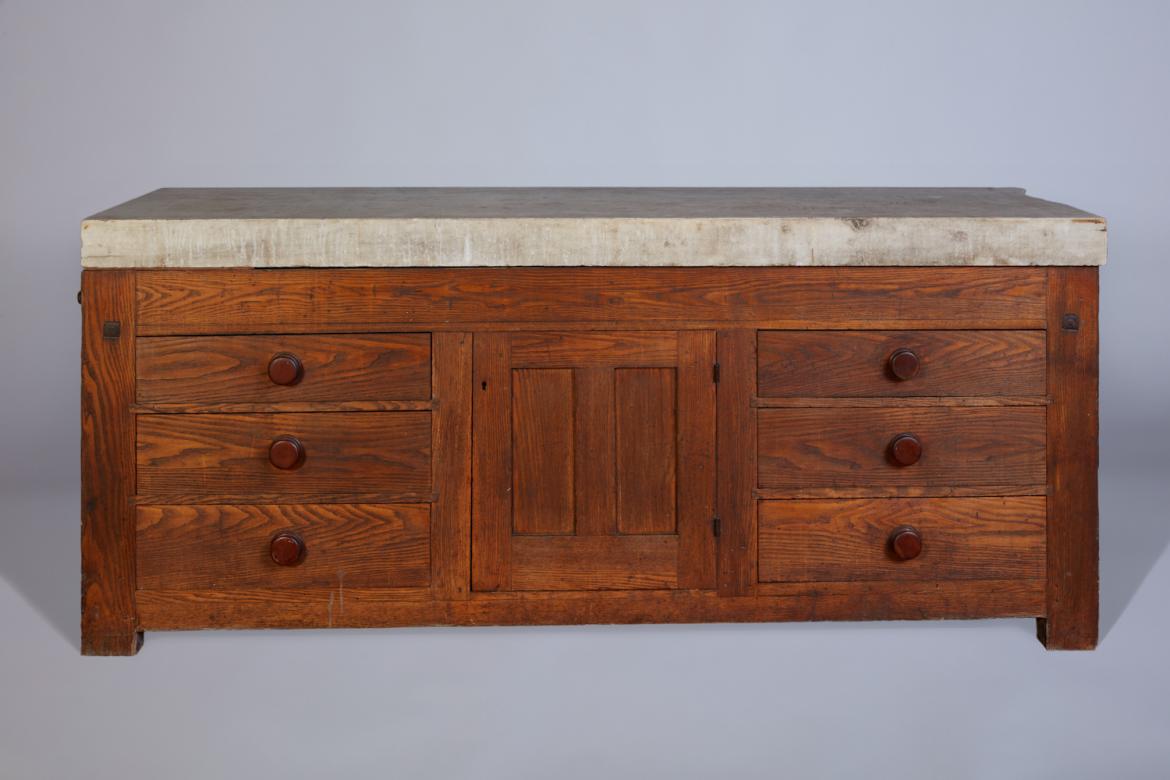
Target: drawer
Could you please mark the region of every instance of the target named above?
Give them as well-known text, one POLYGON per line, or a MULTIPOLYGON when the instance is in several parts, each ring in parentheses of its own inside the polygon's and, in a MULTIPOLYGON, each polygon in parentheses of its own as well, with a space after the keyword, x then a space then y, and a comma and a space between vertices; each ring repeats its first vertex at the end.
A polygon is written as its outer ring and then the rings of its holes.
POLYGON ((298 336, 275 335, 182 337, 147 337, 137 339, 137 398, 140 403, 252 403, 423 400, 431 398, 431 347, 429 334, 392 334, 346 335, 331 334, 298 336))
POLYGON ((1039 496, 1020 497, 762 501, 759 506, 759 580, 765 582, 981 579, 1042 579, 1045 575, 1046 498, 1039 496))
MULTIPOLYGON (((825 408, 762 409, 758 411, 758 486, 783 489, 930 486, 950 488, 968 486, 1044 486, 1046 479, 1045 436, 1045 407, 1021 407, 825 408), (892 445, 907 434, 916 441, 921 455, 910 465, 898 465, 892 445)), ((903 441, 900 450, 903 464, 913 458, 913 442, 903 441)))
POLYGON ((1046 392, 1045 332, 1041 331, 979 330, 921 330, 917 331, 760 331, 758 339, 758 373, 759 395, 763 397, 886 397, 909 396, 1040 396, 1046 392))
POLYGON ((346 504, 301 505, 182 505, 140 506, 137 510, 137 576, 139 589, 173 589, 319 587, 426 587, 430 582, 429 507, 425 505, 346 504))
POLYGON ((200 503, 211 497, 296 504, 315 496, 322 501, 349 501, 367 494, 404 500, 431 500, 431 412, 414 412, 279 413, 261 414, 140 414, 137 419, 137 491, 143 496, 170 498, 160 503, 200 503))

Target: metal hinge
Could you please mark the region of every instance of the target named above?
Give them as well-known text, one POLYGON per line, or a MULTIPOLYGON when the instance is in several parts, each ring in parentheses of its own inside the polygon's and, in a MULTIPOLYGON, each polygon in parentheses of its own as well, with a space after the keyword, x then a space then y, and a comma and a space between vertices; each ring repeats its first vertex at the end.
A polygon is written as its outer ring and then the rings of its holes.
POLYGON ((713 366, 713 383, 720 383, 720 365, 717 361, 713 366))
POLYGON ((712 526, 713 536, 718 538, 721 534, 721 520, 717 515, 713 517, 712 526))

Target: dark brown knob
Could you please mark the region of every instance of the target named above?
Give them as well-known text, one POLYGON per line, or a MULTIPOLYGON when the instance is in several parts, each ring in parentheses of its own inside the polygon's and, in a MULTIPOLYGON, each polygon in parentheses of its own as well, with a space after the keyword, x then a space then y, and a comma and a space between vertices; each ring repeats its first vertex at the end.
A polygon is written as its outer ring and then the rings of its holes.
POLYGON ((301 361, 294 355, 287 353, 279 353, 270 360, 267 371, 269 378, 274 384, 288 386, 297 384, 302 379, 304 371, 301 361))
POLYGON ((892 439, 888 448, 889 457, 894 464, 901 467, 910 466, 918 462, 922 454, 922 444, 917 437, 909 433, 902 433, 892 439))
POLYGON ((269 449, 269 461, 277 468, 287 470, 296 468, 303 462, 305 455, 304 447, 296 438, 289 436, 282 436, 273 441, 269 449))
POLYGON ((900 560, 908 560, 918 557, 922 551, 923 541, 920 532, 915 528, 908 525, 903 525, 894 529, 889 536, 889 542, 893 555, 900 560))
POLYGON ((305 550, 305 545, 303 541, 297 534, 290 532, 282 532, 274 536, 270 543, 270 554, 273 561, 278 565, 289 566, 299 563, 303 557, 305 550))
POLYGON ((908 380, 916 376, 920 368, 920 360, 917 354, 909 349, 902 348, 893 352, 888 359, 889 370, 896 379, 900 381, 908 380))

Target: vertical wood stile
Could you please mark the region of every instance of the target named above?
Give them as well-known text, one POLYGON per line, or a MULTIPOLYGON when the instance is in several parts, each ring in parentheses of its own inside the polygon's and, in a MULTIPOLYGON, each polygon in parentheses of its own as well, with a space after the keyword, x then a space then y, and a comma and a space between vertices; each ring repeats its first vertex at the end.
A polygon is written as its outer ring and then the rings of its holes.
POLYGON ((135 655, 141 644, 135 600, 135 522, 132 501, 135 488, 134 417, 130 408, 134 402, 135 320, 134 314, 135 282, 134 271, 88 271, 82 274, 82 366, 81 527, 82 591, 81 651, 87 655, 135 655))
POLYGON ((473 347, 473 406, 474 428, 472 444, 472 588, 476 591, 510 590, 511 497, 512 473, 510 343, 508 333, 475 333, 473 347))
POLYGON ((716 497, 715 448, 716 410, 716 388, 713 375, 716 337, 714 331, 684 331, 679 334, 678 383, 678 532, 679 536, 678 571, 679 588, 712 589, 716 583, 716 540, 713 533, 716 497))
POLYGON ((1047 528, 1047 616, 1038 620, 1038 635, 1048 649, 1092 649, 1097 644, 1099 615, 1098 532, 1098 273, 1097 267, 1048 269, 1048 391, 1052 399, 1047 412, 1049 502, 1047 528))
POLYGON ((717 344, 720 379, 717 390, 717 509, 721 523, 718 563, 718 592, 726 596, 751 594, 755 589, 756 525, 756 503, 753 493, 756 483, 756 436, 755 413, 751 403, 755 392, 756 364, 756 331, 747 329, 718 331, 717 344))
POLYGON ((432 592, 439 599, 467 599, 470 581, 471 537, 471 445, 472 335, 468 333, 443 332, 432 335, 434 412, 432 456, 433 460, 433 485, 436 496, 431 519, 432 592))

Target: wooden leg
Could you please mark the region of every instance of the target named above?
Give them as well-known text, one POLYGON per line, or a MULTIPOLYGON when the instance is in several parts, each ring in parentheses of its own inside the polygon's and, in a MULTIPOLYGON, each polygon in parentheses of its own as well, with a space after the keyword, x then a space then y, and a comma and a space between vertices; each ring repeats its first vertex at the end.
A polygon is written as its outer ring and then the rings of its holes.
POLYGON ((135 529, 132 499, 134 488, 134 419, 130 409, 134 399, 134 277, 131 271, 84 271, 82 278, 82 506, 81 529, 82 582, 81 650, 84 655, 134 655, 142 644, 135 604, 135 529))
POLYGON ((1048 649, 1093 649, 1098 639, 1098 490, 1098 273, 1096 268, 1054 268, 1049 271, 1048 300, 1048 391, 1052 400, 1048 410, 1048 482, 1052 489, 1048 502, 1047 525, 1047 615, 1038 621, 1038 636, 1048 649))

